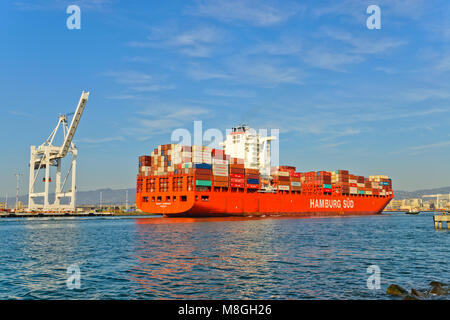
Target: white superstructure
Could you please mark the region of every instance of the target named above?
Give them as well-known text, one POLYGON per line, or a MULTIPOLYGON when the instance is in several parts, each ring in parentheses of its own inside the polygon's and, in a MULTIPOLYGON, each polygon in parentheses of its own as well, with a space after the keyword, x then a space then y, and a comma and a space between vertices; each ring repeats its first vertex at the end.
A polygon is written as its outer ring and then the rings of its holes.
POLYGON ((246 168, 259 169, 262 176, 269 176, 271 167, 271 141, 277 138, 273 136, 263 136, 259 134, 254 130, 245 125, 240 125, 232 129, 231 133, 227 135, 226 140, 221 145, 223 146, 225 154, 229 155, 236 158, 243 159, 246 168))
POLYGON ((29 186, 29 194, 28 211, 34 211, 40 210, 45 211, 75 211, 76 189, 76 174, 77 150, 72 141, 82 115, 90 93, 83 91, 69 127, 67 121, 67 115, 60 115, 58 123, 47 140, 40 147, 32 146, 31 147, 29 186), (50 170, 52 166, 56 167, 55 190, 55 199, 54 203, 49 203, 50 181, 51 183, 50 170), (61 160, 66 157, 68 153, 72 153, 72 159, 70 167, 61 184, 61 160), (45 170, 45 177, 43 178, 44 188, 44 192, 35 192, 35 187, 37 186, 40 169, 45 170), (64 135, 64 143, 60 146, 54 146, 53 143, 60 127, 62 127, 64 135), (71 184, 66 192, 64 189, 70 173, 71 173, 71 184), (66 206, 60 203, 62 198, 69 198, 70 202, 66 206), (43 198, 43 204, 34 203, 36 198, 43 198))

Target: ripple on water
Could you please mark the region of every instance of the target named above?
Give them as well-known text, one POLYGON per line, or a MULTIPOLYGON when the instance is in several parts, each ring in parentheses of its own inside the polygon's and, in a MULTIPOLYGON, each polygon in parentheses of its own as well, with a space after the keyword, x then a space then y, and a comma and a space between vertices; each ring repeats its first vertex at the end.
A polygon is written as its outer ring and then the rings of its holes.
POLYGON ((1 221, 0 236, 4 244, 0 248, 2 263, 0 299, 319 299, 389 299, 384 293, 389 284, 395 283, 407 288, 427 287, 430 280, 446 281, 435 277, 441 274, 445 277, 449 265, 450 249, 449 231, 434 231, 431 215, 408 216, 397 214, 390 214, 381 216, 309 219, 248 219, 168 220, 163 218, 129 219, 78 218, 72 219, 16 219, 1 221), (75 263, 81 270, 81 290, 69 290, 66 285, 67 267, 75 263), (381 290, 367 290, 367 267, 374 264, 381 268, 381 290))

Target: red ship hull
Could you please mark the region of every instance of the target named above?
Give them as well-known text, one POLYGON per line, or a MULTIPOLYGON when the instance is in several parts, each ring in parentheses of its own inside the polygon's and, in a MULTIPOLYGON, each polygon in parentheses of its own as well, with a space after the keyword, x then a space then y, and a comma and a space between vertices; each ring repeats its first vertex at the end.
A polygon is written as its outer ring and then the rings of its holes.
MULTIPOLYGON (((138 183, 136 203, 139 209, 145 212, 155 214, 162 214, 168 217, 215 217, 238 216, 303 216, 307 217, 322 216, 372 215, 381 213, 393 197, 393 195, 352 195, 315 193, 306 191, 298 192, 280 191, 273 193, 255 192, 254 190, 230 188, 212 188, 207 191, 188 190, 183 187, 180 191, 168 190, 161 192, 157 189, 150 191, 145 190, 146 178, 138 178, 138 183)), ((169 177, 168 185, 172 184, 173 177, 169 177)), ((159 179, 156 175, 151 179, 159 179)))

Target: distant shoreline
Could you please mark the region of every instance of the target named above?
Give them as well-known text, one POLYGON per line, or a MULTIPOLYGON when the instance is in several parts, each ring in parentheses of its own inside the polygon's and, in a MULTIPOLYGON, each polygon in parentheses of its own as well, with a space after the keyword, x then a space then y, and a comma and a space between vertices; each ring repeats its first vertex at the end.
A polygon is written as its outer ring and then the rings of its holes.
POLYGON ((34 218, 57 217, 112 217, 116 217, 120 216, 125 217, 125 216, 132 217, 155 216, 160 216, 160 214, 154 214, 142 212, 134 213, 127 212, 117 213, 77 213, 71 214, 73 213, 28 213, 25 212, 21 213, 16 213, 18 214, 10 213, 0 213, 0 218, 34 218))

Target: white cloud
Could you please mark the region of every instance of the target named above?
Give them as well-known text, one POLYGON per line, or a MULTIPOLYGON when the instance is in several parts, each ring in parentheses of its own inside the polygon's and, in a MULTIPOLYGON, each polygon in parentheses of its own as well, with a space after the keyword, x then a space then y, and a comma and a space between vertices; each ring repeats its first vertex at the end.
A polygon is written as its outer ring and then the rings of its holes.
POLYGON ((135 95, 126 94, 122 95, 110 96, 106 97, 107 99, 118 100, 126 100, 135 99, 138 97, 135 95))
POLYGON ((218 39, 218 32, 215 28, 209 27, 205 27, 187 31, 174 36, 167 40, 167 44, 177 46, 195 46, 201 44, 206 44, 216 42, 218 39))
POLYGON ((338 50, 331 50, 324 48, 315 48, 310 50, 309 50, 302 55, 302 59, 308 64, 314 67, 335 71, 342 72, 346 71, 344 66, 354 64, 362 63, 365 59, 360 56, 339 52, 335 52, 338 50))
POLYGON ((382 21, 384 16, 391 18, 396 18, 417 19, 421 17, 425 11, 424 9, 427 4, 427 0, 378 0, 374 3, 366 0, 342 0, 338 1, 330 0, 328 1, 323 1, 320 6, 317 6, 312 9, 312 15, 315 17, 320 17, 329 15, 343 17, 350 17, 353 22, 358 23, 365 22, 368 16, 366 9, 371 3, 380 6, 382 13, 382 21))
MULTIPOLYGON (((174 89, 176 87, 173 85, 164 85, 155 83, 154 77, 146 73, 134 71, 109 71, 101 74, 104 76, 113 78, 117 83, 127 85, 129 90, 137 92, 157 92, 157 91, 174 89)), ((126 94, 126 95, 113 96, 109 99, 119 99, 130 95, 126 94)), ((134 95, 131 96, 135 97, 134 95)))
POLYGON ((394 39, 383 37, 372 37, 364 36, 358 37, 353 34, 349 32, 336 30, 336 29, 323 28, 321 33, 325 36, 338 41, 348 44, 351 47, 347 50, 351 53, 356 54, 376 54, 383 53, 391 49, 399 47, 405 45, 408 41, 394 39))
POLYGON ((392 75, 397 73, 397 71, 393 68, 381 66, 378 66, 374 68, 375 71, 382 72, 389 75, 392 75))
POLYGON ((155 92, 165 90, 170 90, 175 88, 175 86, 173 85, 160 85, 153 84, 153 85, 140 86, 134 87, 129 88, 137 92, 155 92))
POLYGON ((126 140, 122 137, 108 137, 106 138, 84 138, 80 139, 80 142, 91 144, 97 144, 111 142, 118 141, 122 141, 126 140))
POLYGON ((67 6, 72 5, 78 5, 84 10, 102 11, 110 7, 113 1, 114 0, 34 0, 32 1, 14 1, 13 4, 15 6, 19 9, 32 11, 39 10, 58 10, 67 8, 67 6))
POLYGON ((301 84, 301 77, 302 73, 299 69, 292 67, 283 65, 273 60, 259 60, 255 61, 254 59, 238 59, 231 62, 230 67, 235 79, 239 81, 258 84, 264 86, 277 86, 281 84, 301 84))
POLYGON ((187 30, 180 31, 180 27, 168 26, 169 27, 152 28, 152 33, 148 36, 146 41, 131 41, 126 44, 129 46, 146 48, 144 47, 159 48, 173 48, 182 54, 193 57, 210 57, 212 54, 214 46, 224 41, 225 37, 224 33, 218 29, 210 26, 202 26, 187 30))
POLYGON ((261 54, 285 56, 290 55, 298 55, 301 51, 302 48, 300 44, 300 37, 289 37, 283 36, 279 41, 271 42, 260 42, 244 51, 244 54, 251 55, 261 54))
POLYGON ((286 66, 280 62, 273 59, 260 59, 237 57, 233 57, 226 62, 224 67, 227 71, 212 71, 199 65, 192 65, 187 71, 188 76, 196 80, 210 80, 215 79, 226 80, 233 83, 243 83, 266 87, 274 87, 283 84, 302 84, 302 72, 298 69, 294 67, 286 66))
POLYGON ((209 95, 217 96, 222 97, 227 97, 246 98, 253 98, 256 96, 254 92, 252 92, 244 90, 237 89, 233 90, 213 89, 207 89, 209 90, 205 90, 205 93, 209 95))
POLYGON ((172 132, 174 129, 182 127, 195 120, 199 120, 200 118, 207 117, 211 114, 211 110, 205 108, 188 105, 167 103, 156 103, 152 103, 152 108, 148 108, 136 113, 140 117, 134 117, 128 120, 134 124, 123 129, 125 135, 136 137, 141 141, 146 140, 157 134, 166 134, 172 132))
POLYGON ((195 80, 203 80, 224 79, 230 79, 231 77, 230 75, 224 72, 219 71, 215 70, 211 70, 200 66, 196 64, 190 64, 192 65, 188 67, 186 71, 189 77, 190 77, 195 80))
POLYGON ((140 84, 147 83, 153 80, 152 76, 148 74, 140 72, 132 71, 109 71, 101 74, 105 76, 114 78, 117 83, 124 84, 140 84))
POLYGON ((255 26, 269 26, 279 24, 287 20, 300 11, 300 6, 296 5, 291 5, 282 7, 281 3, 272 3, 268 1, 260 0, 198 0, 195 8, 191 8, 190 12, 194 15, 213 18, 225 22, 231 22, 246 23, 255 26))
POLYGON ((441 147, 448 146, 450 145, 450 141, 444 141, 442 142, 432 143, 424 145, 415 146, 408 148, 413 151, 418 151, 427 150, 429 149, 441 147))
POLYGON ((409 101, 418 102, 425 101, 431 99, 450 99, 450 88, 440 86, 436 86, 432 88, 417 88, 406 91, 402 93, 402 96, 409 101))
POLYGON ((430 150, 440 148, 446 147, 450 146, 450 141, 442 141, 438 142, 433 142, 431 143, 414 146, 412 146, 391 152, 391 154, 404 154, 417 155, 426 152, 430 152, 430 150))
POLYGON ((13 110, 9 110, 8 113, 15 116, 22 117, 31 118, 35 116, 36 115, 34 115, 30 113, 21 111, 13 110))
POLYGON ((439 72, 446 72, 450 71, 450 54, 446 54, 444 55, 438 59, 434 67, 435 70, 439 72))

